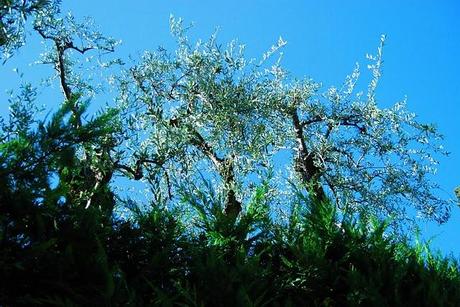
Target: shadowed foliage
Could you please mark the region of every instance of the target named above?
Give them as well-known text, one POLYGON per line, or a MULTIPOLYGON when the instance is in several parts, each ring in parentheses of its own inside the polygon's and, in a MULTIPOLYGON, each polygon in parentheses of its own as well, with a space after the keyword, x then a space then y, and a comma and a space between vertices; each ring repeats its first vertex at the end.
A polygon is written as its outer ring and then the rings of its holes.
POLYGON ((385 234, 385 224, 375 219, 361 219, 338 215, 331 202, 313 200, 299 192, 296 201, 283 222, 272 220, 266 207, 267 185, 262 183, 251 198, 245 212, 235 222, 222 213, 212 196, 216 192, 203 190, 199 194, 183 190, 183 202, 192 206, 199 214, 192 224, 184 224, 185 212, 169 210, 156 204, 142 210, 132 201, 125 201, 131 212, 130 219, 117 219, 113 213, 116 199, 108 186, 101 186, 93 195, 95 205, 86 209, 72 196, 84 193, 93 186, 92 177, 83 174, 92 170, 89 164, 83 165, 76 157, 78 149, 109 138, 116 126, 113 113, 106 113, 77 128, 67 116, 69 111, 65 104, 47 124, 39 122, 38 127, 3 142, 1 148, 0 241, 0 303, 9 306, 54 305, 122 305, 143 306, 147 305, 228 306, 323 306, 396 306, 400 305, 455 306, 460 300, 460 276, 457 260, 432 254, 425 244, 412 244, 401 238, 395 239, 385 234), (57 183, 52 175, 61 174, 57 183))

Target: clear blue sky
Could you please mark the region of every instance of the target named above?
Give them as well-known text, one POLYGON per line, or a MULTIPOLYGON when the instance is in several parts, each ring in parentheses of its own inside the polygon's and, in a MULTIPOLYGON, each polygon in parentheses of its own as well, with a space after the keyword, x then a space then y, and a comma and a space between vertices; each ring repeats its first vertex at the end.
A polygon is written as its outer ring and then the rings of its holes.
MULTIPOLYGON (((186 22, 194 22, 193 37, 206 39, 216 27, 220 28, 220 41, 225 42, 234 38, 247 45, 248 54, 252 57, 259 56, 281 36, 289 43, 284 51, 284 65, 297 77, 309 76, 325 85, 340 85, 347 74, 351 72, 356 62, 366 66, 365 54, 374 52, 378 45, 380 34, 387 34, 387 42, 384 51, 384 64, 383 75, 378 92, 378 99, 382 106, 387 106, 407 96, 409 109, 418 114, 421 121, 436 123, 440 131, 445 137, 444 147, 452 153, 441 161, 436 180, 445 191, 445 197, 453 196, 453 188, 460 184, 460 140, 459 134, 460 106, 460 61, 458 56, 460 47, 460 3, 455 0, 435 1, 416 0, 354 1, 333 0, 311 1, 282 1, 264 0, 248 1, 170 0, 166 1, 138 0, 129 5, 126 1, 92 0, 64 1, 64 10, 71 10, 77 17, 92 16, 104 33, 123 40, 119 55, 125 58, 130 54, 135 56, 146 49, 155 49, 158 45, 171 46, 168 24, 170 14, 184 18, 186 22)), ((433 241, 433 246, 446 254, 452 252, 455 256, 460 257, 460 209, 454 206, 451 221, 440 227, 430 224, 421 224, 426 236, 438 235, 433 241)), ((16 61, 2 68, 0 78, 14 80, 9 69, 19 61, 26 62, 29 58, 24 48, 16 61)))

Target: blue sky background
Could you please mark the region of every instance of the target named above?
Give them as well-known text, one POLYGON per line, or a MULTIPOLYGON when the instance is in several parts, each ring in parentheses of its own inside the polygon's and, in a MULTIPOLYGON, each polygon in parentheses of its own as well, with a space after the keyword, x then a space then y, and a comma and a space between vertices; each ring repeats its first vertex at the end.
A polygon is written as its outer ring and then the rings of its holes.
MULTIPOLYGON (((363 70, 363 86, 366 80, 366 53, 375 53, 381 33, 387 35, 384 57, 383 77, 377 92, 378 101, 383 106, 388 106, 408 96, 408 109, 418 114, 420 121, 436 123, 439 130, 445 137, 444 147, 451 152, 450 156, 442 159, 435 181, 443 188, 442 197, 454 197, 453 189, 460 184, 459 168, 460 164, 460 125, 460 61, 458 57, 460 46, 460 2, 454 0, 436 1, 413 0, 357 1, 330 0, 314 1, 284 1, 262 0, 245 1, 173 0, 137 0, 132 6, 125 1, 93 0, 63 1, 63 11, 71 10, 77 17, 92 16, 103 33, 122 40, 118 55, 126 59, 130 54, 135 58, 145 49, 156 49, 159 45, 174 48, 169 33, 169 19, 170 13, 195 24, 191 34, 193 38, 206 38, 219 26, 219 39, 223 44, 234 38, 247 45, 248 57, 258 57, 282 36, 288 43, 284 50, 284 66, 296 77, 310 77, 326 86, 342 84, 345 76, 351 72, 358 61, 363 70)), ((50 68, 24 65, 34 61, 40 46, 37 39, 33 39, 19 54, 0 69, 1 90, 0 97, 5 102, 4 90, 17 87, 19 77, 11 70, 18 66, 25 74, 25 79, 34 80, 51 72, 50 68)), ((451 220, 441 227, 431 223, 421 224, 425 239, 435 235, 433 247, 441 249, 444 254, 452 253, 460 258, 460 209, 454 206, 451 220)))

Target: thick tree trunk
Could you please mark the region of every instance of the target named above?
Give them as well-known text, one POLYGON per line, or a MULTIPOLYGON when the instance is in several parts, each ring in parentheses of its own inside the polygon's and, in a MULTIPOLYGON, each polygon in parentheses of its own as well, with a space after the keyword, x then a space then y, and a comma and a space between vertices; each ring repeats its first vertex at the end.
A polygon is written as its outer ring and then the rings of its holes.
POLYGON ((228 190, 226 202, 224 210, 225 215, 226 215, 233 220, 235 220, 241 211, 241 202, 237 200, 235 190, 234 191, 235 183, 235 178, 234 171, 233 158, 228 156, 224 158, 219 157, 213 149, 199 133, 195 129, 191 128, 192 133, 193 137, 191 141, 192 144, 199 149, 212 161, 216 168, 222 178, 224 184, 228 190))
POLYGON ((315 165, 314 160, 314 155, 309 152, 306 145, 304 138, 303 129, 302 123, 300 121, 296 110, 294 110, 292 114, 293 126, 294 126, 295 134, 298 145, 297 150, 298 154, 295 160, 295 169, 301 177, 303 182, 309 190, 313 192, 317 200, 322 201, 326 199, 326 195, 320 181, 321 175, 321 169, 315 165))
POLYGON ((228 187, 227 197, 224 212, 227 217, 231 218, 232 221, 236 220, 237 217, 241 211, 242 207, 241 206, 241 202, 237 200, 236 195, 234 189, 235 182, 234 173, 233 161, 227 158, 223 162, 221 167, 224 170, 221 170, 221 174, 225 183, 228 187))

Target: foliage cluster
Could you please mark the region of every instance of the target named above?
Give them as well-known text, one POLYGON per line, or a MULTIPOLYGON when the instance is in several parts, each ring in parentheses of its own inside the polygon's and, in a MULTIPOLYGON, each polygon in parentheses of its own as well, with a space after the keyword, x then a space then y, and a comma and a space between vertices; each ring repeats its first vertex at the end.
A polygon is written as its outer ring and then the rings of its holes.
POLYGON ((193 225, 185 224, 181 213, 154 204, 147 210, 140 210, 133 201, 125 202, 132 212, 131 219, 119 219, 112 213, 117 199, 107 184, 95 191, 97 206, 86 207, 74 196, 85 192, 85 186, 92 186, 91 168, 78 162, 77 146, 87 147, 108 138, 116 126, 115 113, 105 113, 78 128, 74 127, 67 103, 46 124, 39 122, 38 129, 25 131, 3 142, 1 147, 0 236, 1 244, 0 269, 0 303, 8 306, 35 305, 96 305, 275 306, 321 305, 336 306, 395 306, 400 305, 455 306, 460 300, 460 271, 456 260, 433 254, 425 244, 410 245, 407 241, 385 235, 386 224, 376 220, 354 219, 349 216, 338 216, 334 204, 313 200, 300 191, 285 222, 276 221, 269 215, 267 186, 264 182, 256 188, 245 211, 235 222, 222 212, 213 190, 183 192, 182 201, 193 207, 199 214, 193 225), (60 173, 58 184, 53 177, 55 173, 60 173))

